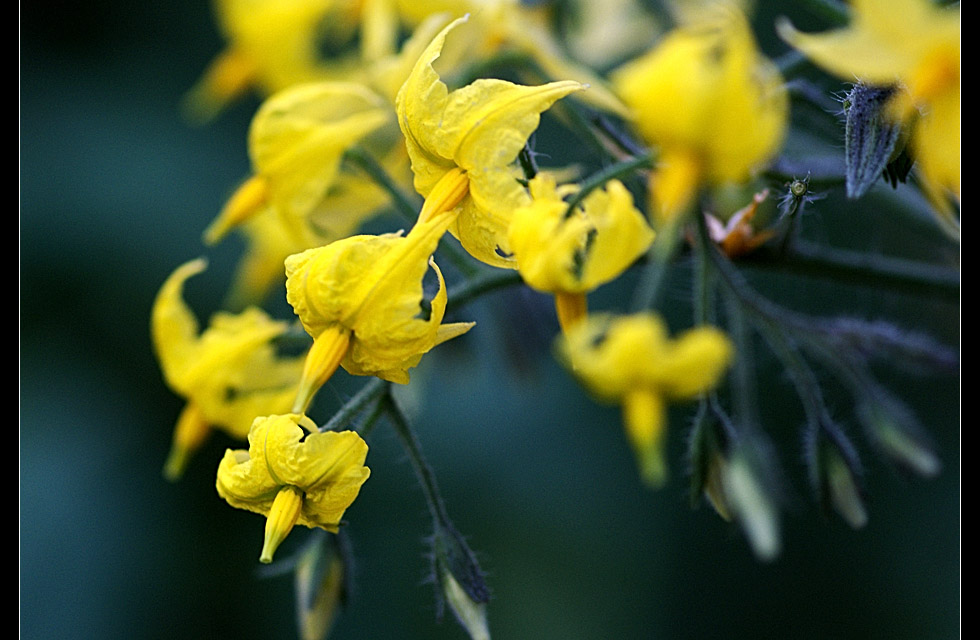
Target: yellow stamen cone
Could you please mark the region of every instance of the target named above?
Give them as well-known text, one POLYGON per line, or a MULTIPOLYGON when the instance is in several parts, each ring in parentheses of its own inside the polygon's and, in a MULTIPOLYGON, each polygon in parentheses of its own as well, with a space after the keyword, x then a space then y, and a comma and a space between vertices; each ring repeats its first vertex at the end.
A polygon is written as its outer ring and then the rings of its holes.
POLYGON ((326 328, 314 341, 305 361, 304 368, 297 395, 292 411, 301 414, 305 413, 313 397, 319 389, 334 373, 346 354, 350 344, 351 332, 337 323, 326 328))
POLYGON ((180 414, 175 428, 171 450, 165 463, 163 473, 165 478, 170 481, 176 481, 181 477, 191 454, 199 449, 211 431, 211 427, 195 404, 189 402, 180 414))
POLYGON ((469 179, 466 172, 458 167, 454 167, 439 179, 426 199, 419 215, 418 222, 423 223, 442 213, 450 211, 457 207, 469 192, 469 179))
POLYGON ((583 293, 572 293, 559 291, 554 294, 556 311, 559 323, 563 333, 567 334, 572 328, 587 316, 587 296, 583 293))
POLYGON ((234 49, 230 49, 219 55, 211 64, 199 82, 186 95, 182 106, 185 116, 194 123, 205 123, 211 120, 232 100, 242 94, 255 83, 257 71, 255 65, 249 57, 234 49))
POLYGON ((651 175, 651 187, 654 216, 657 222, 662 226, 676 219, 690 209, 702 176, 701 164, 693 154, 679 152, 664 155, 661 163, 651 175))
POLYGON ((274 500, 267 518, 264 543, 260 558, 260 562, 268 564, 272 562, 274 553, 290 532, 298 520, 303 504, 304 492, 295 486, 287 485, 280 489, 274 500))
POLYGON ((652 487, 661 488, 667 480, 667 466, 664 449, 664 441, 665 407, 663 398, 652 390, 640 388, 625 394, 623 405, 624 419, 628 435, 634 450, 643 480, 652 487))
POLYGON ((231 230, 249 219, 260 211, 263 205, 267 202, 268 194, 268 182, 264 177, 256 175, 246 180, 234 193, 228 201, 218 216, 204 232, 204 239, 207 244, 212 245, 217 243, 231 230))

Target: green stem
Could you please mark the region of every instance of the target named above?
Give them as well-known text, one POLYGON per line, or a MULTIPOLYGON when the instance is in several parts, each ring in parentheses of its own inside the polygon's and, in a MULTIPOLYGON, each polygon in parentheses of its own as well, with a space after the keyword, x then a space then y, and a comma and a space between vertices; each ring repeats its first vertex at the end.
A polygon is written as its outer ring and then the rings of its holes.
POLYGON ((638 312, 653 308, 656 304, 671 261, 681 243, 683 220, 684 216, 680 216, 658 231, 656 239, 652 244, 647 254, 647 262, 641 274, 640 281, 635 290, 631 307, 634 312, 638 312))
POLYGON ((786 312, 750 289, 717 249, 711 239, 703 216, 697 216, 699 246, 711 259, 711 263, 716 269, 727 286, 729 293, 752 314, 757 328, 786 368, 795 387, 804 409, 809 427, 822 432, 841 448, 850 448, 849 441, 829 416, 818 381, 810 368, 787 336, 787 330, 799 329, 803 321, 798 314, 786 312))
POLYGON ((816 113, 825 115, 828 121, 838 124, 840 120, 838 115, 841 109, 841 103, 827 96, 824 89, 809 81, 802 79, 795 79, 788 82, 786 86, 791 97, 799 99, 815 108, 816 113))
POLYGON ((905 293, 934 296, 956 301, 960 295, 960 278, 958 270, 916 261, 797 242, 785 256, 774 250, 761 249, 742 258, 744 264, 758 267, 776 269, 782 272, 821 278, 855 285, 878 288, 884 287, 905 293))
MULTIPOLYGON (((390 383, 379 378, 374 378, 366 384, 349 400, 338 410, 328 422, 321 426, 320 431, 331 431, 338 430, 348 425, 368 404, 378 401, 388 390, 390 383)), ((365 428, 362 424, 361 431, 365 428)))
POLYGON ((740 425, 751 426, 758 425, 758 412, 756 403, 757 393, 756 383, 757 377, 754 365, 754 353, 750 330, 741 307, 733 297, 727 296, 725 300, 727 328, 734 342, 737 356, 732 370, 731 381, 731 395, 735 414, 739 417, 740 425))
POLYGON ((437 528, 455 530, 449 517, 442 499, 433 473, 423 456, 419 442, 406 417, 390 393, 384 396, 383 402, 384 410, 393 426, 407 453, 425 497, 428 508, 437 528))
POLYGON ((345 153, 345 159, 349 160, 370 177, 389 194, 398 214, 408 222, 414 224, 418 217, 420 205, 416 200, 407 196, 376 159, 362 148, 354 146, 345 153))
POLYGON ((518 271, 506 269, 497 269, 490 271, 484 271, 473 277, 468 278, 463 282, 450 288, 448 294, 448 307, 454 309, 461 308, 474 299, 486 293, 499 289, 517 285, 523 281, 518 271))
POLYGON ((697 326, 709 324, 711 320, 710 315, 714 290, 707 256, 703 250, 698 250, 695 264, 693 288, 694 292, 694 322, 697 326))
POLYGON ((603 186, 610 180, 632 173, 638 169, 651 167, 654 159, 654 154, 651 150, 644 154, 610 165, 592 175, 581 183, 580 189, 569 200, 564 218, 572 217, 575 208, 594 190, 603 186))
POLYGON ((773 61, 784 78, 789 78, 798 72, 802 71, 808 63, 808 59, 801 53, 794 49, 788 51, 773 61))
POLYGON ((798 4, 802 6, 814 14, 826 20, 833 26, 842 26, 847 25, 850 21, 850 12, 846 6, 835 0, 798 0, 798 4))

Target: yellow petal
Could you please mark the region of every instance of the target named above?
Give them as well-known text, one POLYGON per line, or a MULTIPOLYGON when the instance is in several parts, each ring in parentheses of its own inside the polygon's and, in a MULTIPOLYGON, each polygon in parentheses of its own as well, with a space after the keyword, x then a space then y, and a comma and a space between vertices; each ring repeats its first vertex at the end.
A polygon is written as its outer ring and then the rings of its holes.
POLYGON ((632 196, 618 180, 609 181, 605 188, 592 192, 570 217, 565 217, 568 207, 557 193, 553 179, 548 174, 542 173, 530 182, 534 202, 515 211, 509 229, 509 238, 522 276, 528 285, 545 292, 585 293, 616 278, 647 250, 654 236, 641 212, 634 207, 632 196))
POLYGON ((646 313, 623 317, 591 316, 588 321, 573 328, 561 344, 562 351, 574 367, 575 372, 589 388, 603 398, 615 400, 640 387, 653 389, 671 399, 686 399, 708 390, 717 384, 732 358, 733 350, 729 341, 719 330, 709 327, 694 328, 671 340, 662 319, 652 314, 646 313))
POLYGON ((798 31, 784 18, 777 23, 777 30, 782 38, 826 69, 846 80, 863 80, 869 84, 888 85, 907 81, 925 55, 943 41, 959 43, 959 13, 957 9, 942 9, 927 0, 856 0, 852 4, 852 21, 848 27, 820 34, 805 34, 798 31))
POLYGON ((374 375, 400 383, 408 382, 407 369, 415 366, 423 354, 439 343, 439 329, 446 305, 445 285, 441 272, 429 258, 455 215, 451 212, 443 212, 428 220, 418 222, 408 235, 355 236, 287 258, 287 298, 308 332, 316 336, 330 326, 338 325, 352 331, 350 347, 341 365, 354 375, 374 375), (430 263, 437 274, 439 286, 427 318, 422 315, 423 290, 422 281, 430 263))
POLYGON ((731 362, 733 355, 733 348, 728 338, 720 331, 712 327, 698 327, 685 332, 675 339, 664 352, 659 362, 650 364, 651 377, 658 382, 658 387, 673 399, 686 399, 691 398, 716 386, 721 377, 731 362))
POLYGON ((441 176, 455 164, 448 158, 441 157, 432 150, 431 134, 442 125, 442 116, 448 97, 448 89, 432 66, 441 53, 447 33, 469 17, 464 17, 454 21, 442 29, 432 40, 417 60, 411 73, 396 96, 396 107, 399 125, 406 139, 406 144, 415 177, 415 189, 425 197, 441 176))
POLYGON ((351 146, 389 121, 390 115, 382 98, 362 85, 354 83, 326 82, 295 86, 276 94, 264 102, 253 120, 249 134, 249 149, 255 172, 268 181, 268 200, 288 219, 299 225, 322 200, 336 178, 343 153, 351 146))
POLYGON ((682 25, 667 35, 657 47, 615 72, 613 81, 618 93, 634 112, 636 125, 642 135, 652 144, 694 155, 702 167, 704 178, 717 182, 742 181, 779 151, 786 130, 788 117, 788 97, 783 81, 774 65, 758 52, 748 21, 735 6, 712 4, 712 10, 699 14, 697 20, 682 25))
POLYGON ((203 259, 196 259, 182 265, 172 273, 164 283, 155 299, 151 315, 151 332, 156 353, 168 385, 174 388, 180 388, 182 375, 189 365, 196 351, 199 328, 197 318, 183 301, 183 285, 189 278, 204 271, 208 262, 203 259))

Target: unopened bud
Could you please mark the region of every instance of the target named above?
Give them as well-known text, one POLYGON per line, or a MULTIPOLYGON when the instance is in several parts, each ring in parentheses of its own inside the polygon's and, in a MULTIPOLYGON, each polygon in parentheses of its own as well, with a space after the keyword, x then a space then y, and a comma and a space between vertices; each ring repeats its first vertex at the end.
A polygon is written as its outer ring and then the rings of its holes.
POLYGON ((337 546, 337 536, 329 536, 321 531, 323 539, 309 546, 300 557, 295 570, 295 580, 297 599, 297 613, 301 640, 322 640, 327 637, 338 609, 344 597, 346 572, 344 563, 337 546))
POLYGON ((433 564, 434 578, 439 591, 439 604, 447 603, 461 626, 466 630, 472 640, 489 640, 490 636, 486 616, 486 605, 490 597, 483 573, 472 550, 468 547, 460 534, 453 527, 437 526, 433 539, 433 564))
POLYGON ((912 415, 905 406, 888 397, 888 404, 870 401, 864 403, 859 407, 858 414, 876 445, 890 459, 903 468, 924 477, 935 477, 941 469, 941 462, 930 444, 926 440, 912 415))
POLYGON ((754 552, 759 559, 766 561, 774 559, 781 550, 780 524, 777 504, 770 488, 765 485, 758 471, 743 452, 736 452, 724 468, 722 476, 722 485, 735 518, 741 526, 754 552))
POLYGON ((859 482, 860 476, 859 469, 833 446, 828 444, 824 447, 824 451, 821 457, 821 477, 822 492, 825 498, 839 515, 853 528, 862 528, 867 524, 868 516, 865 507, 859 482))
POLYGON ((880 88, 857 84, 847 95, 845 103, 845 134, 846 190, 848 197, 854 199, 861 197, 884 175, 902 136, 902 127, 887 116, 886 105, 893 92, 892 88, 880 88))

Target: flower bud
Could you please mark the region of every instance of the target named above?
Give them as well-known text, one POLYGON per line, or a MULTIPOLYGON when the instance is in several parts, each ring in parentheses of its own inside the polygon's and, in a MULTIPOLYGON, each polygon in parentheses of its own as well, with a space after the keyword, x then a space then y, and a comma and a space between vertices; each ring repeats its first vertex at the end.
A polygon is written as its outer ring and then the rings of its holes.
POLYGON ((472 640, 490 640, 490 635, 486 618, 486 604, 491 596, 484 579, 484 575, 473 552, 459 533, 451 526, 437 525, 432 541, 433 549, 433 564, 434 580, 439 589, 437 596, 440 613, 443 604, 447 603, 460 624, 467 632, 472 640))
POLYGON ((741 526, 754 552, 759 559, 766 561, 773 560, 781 551, 781 539, 778 509, 772 490, 765 484, 760 471, 743 448, 736 451, 722 471, 722 485, 733 515, 741 526))

